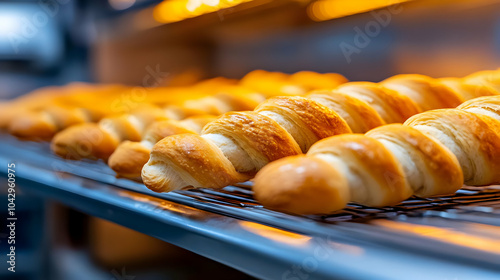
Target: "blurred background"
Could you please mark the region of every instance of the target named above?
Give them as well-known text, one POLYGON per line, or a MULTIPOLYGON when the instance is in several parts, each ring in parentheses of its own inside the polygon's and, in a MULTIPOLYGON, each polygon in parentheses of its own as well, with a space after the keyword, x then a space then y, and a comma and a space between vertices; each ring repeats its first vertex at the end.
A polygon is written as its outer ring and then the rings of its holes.
MULTIPOLYGON (((500 64, 500 1, 493 0, 275 0, 61 0, 14 0, 0 2, 0 99, 10 99, 42 86, 63 85, 72 81, 85 81, 150 86, 149 77, 161 78, 163 85, 187 85, 203 79, 219 76, 238 78, 255 69, 291 73, 303 70, 322 72, 337 72, 352 80, 379 81, 392 75, 403 73, 419 73, 435 77, 464 76, 475 71, 498 68, 500 64)), ((99 219, 87 216, 58 204, 25 194, 18 207, 24 221, 22 229, 18 229, 19 251, 25 261, 13 278, 2 268, 1 279, 251 279, 242 273, 163 242, 99 219)), ((6 229, 0 229, 0 251, 6 252, 6 229)))
POLYGON ((142 0, 18 0, 0 2, 0 98, 8 99, 44 85, 61 85, 71 81, 118 82, 134 85, 143 85, 145 76, 152 72, 168 76, 164 83, 188 84, 200 79, 218 76, 240 78, 251 70, 260 69, 290 73, 305 70, 324 72, 338 72, 353 80, 378 81, 392 75, 402 73, 419 73, 434 76, 463 76, 478 70, 498 68, 500 41, 499 0, 349 0, 274 0, 168 0, 164 1, 142 0))

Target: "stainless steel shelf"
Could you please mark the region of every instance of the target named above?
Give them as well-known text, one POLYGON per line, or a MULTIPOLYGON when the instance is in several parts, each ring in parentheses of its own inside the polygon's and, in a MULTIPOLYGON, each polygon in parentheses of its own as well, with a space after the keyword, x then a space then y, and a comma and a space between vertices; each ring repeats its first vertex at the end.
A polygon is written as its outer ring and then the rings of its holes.
MULTIPOLYGON (((17 182, 22 189, 60 202, 90 215, 106 219, 176 245, 263 279, 309 279, 498 279, 500 271, 500 199, 494 187, 476 194, 473 190, 465 190, 459 198, 441 198, 449 203, 441 206, 430 200, 425 209, 396 211, 378 210, 395 214, 375 219, 360 215, 368 210, 353 205, 346 211, 355 213, 356 219, 343 222, 331 217, 303 217, 284 214, 265 209, 253 201, 250 191, 243 186, 231 187, 222 192, 207 190, 159 194, 151 192, 142 184, 128 180, 115 178, 113 173, 103 162, 79 161, 66 161, 50 154, 47 143, 21 142, 7 135, 0 135, 0 173, 5 178, 8 163, 16 162, 17 182), (468 194, 470 199, 463 203, 468 194)), ((418 201, 414 200, 410 205, 417 205, 418 201)))

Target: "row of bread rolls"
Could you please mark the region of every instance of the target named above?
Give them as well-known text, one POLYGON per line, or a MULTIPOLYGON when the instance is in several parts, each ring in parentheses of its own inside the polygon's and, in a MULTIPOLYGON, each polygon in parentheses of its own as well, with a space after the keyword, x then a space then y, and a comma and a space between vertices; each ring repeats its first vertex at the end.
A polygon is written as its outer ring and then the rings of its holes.
POLYGON ((156 122, 150 125, 144 134, 141 141, 131 141, 127 140, 121 143, 111 155, 108 162, 109 166, 120 176, 135 179, 140 178, 142 168, 149 159, 150 152, 154 144, 166 137, 179 134, 199 134, 204 126, 217 118, 213 115, 201 115, 189 117, 183 120, 167 120, 156 122))
POLYGON ((454 80, 450 79, 435 79, 421 75, 397 75, 380 83, 358 82, 346 83, 332 90, 314 92, 306 97, 293 96, 272 98, 263 102, 252 112, 231 112, 206 125, 201 135, 185 134, 167 137, 153 147, 149 160, 142 170, 142 179, 147 187, 158 192, 166 192, 191 186, 217 188, 247 180, 268 163, 281 158, 306 152, 315 142, 334 135, 350 133, 364 133, 373 128, 390 123, 403 123, 408 117, 423 111, 441 108, 454 108, 471 97, 496 94, 495 89, 468 82, 467 79, 454 80))
POLYGON ((88 123, 70 127, 56 134, 51 144, 52 150, 58 155, 65 158, 74 159, 86 158, 107 160, 120 144, 122 141, 141 141, 149 126, 159 121, 172 120, 181 120, 191 116, 206 115, 219 115, 225 112, 236 110, 251 110, 261 101, 265 99, 262 95, 256 93, 236 86, 221 88, 214 95, 192 100, 187 100, 175 105, 171 104, 165 107, 149 106, 140 109, 128 114, 119 115, 114 117, 104 118, 97 123, 88 123), (93 135, 93 139, 88 138, 93 135))
MULTIPOLYGON (((151 88, 115 86, 87 85, 83 87, 67 86, 61 88, 68 93, 51 98, 45 98, 45 102, 35 108, 29 108, 24 101, 18 102, 21 111, 14 112, 7 126, 7 130, 12 134, 20 138, 49 140, 59 131, 71 126, 83 123, 95 122, 105 117, 137 111, 141 111, 143 107, 164 106, 174 103, 178 103, 186 100, 200 98, 211 94, 219 88, 235 82, 231 80, 216 78, 188 87, 169 88, 165 87, 151 88)), ((170 110, 170 114, 174 116, 184 113, 178 110, 170 110)))
POLYGON ((262 70, 256 70, 249 73, 242 78, 240 82, 240 85, 254 90, 268 96, 275 96, 282 95, 286 96, 291 95, 303 95, 312 90, 323 89, 332 89, 339 85, 349 81, 343 76, 336 73, 329 73, 321 74, 310 71, 301 71, 290 75, 278 72, 269 72, 262 70))
MULTIPOLYGON (((2 105, 2 113, 0 116, 0 129, 7 129, 18 119, 32 113, 43 110, 51 106, 60 107, 68 106, 72 102, 77 102, 79 97, 90 95, 89 97, 97 96, 104 93, 112 93, 119 92, 125 89, 125 86, 115 85, 97 85, 82 83, 73 83, 60 87, 53 86, 41 88, 13 100, 4 102, 2 105), (89 94, 93 92, 93 96, 89 94)), ((88 113, 93 114, 99 114, 98 109, 93 109, 88 113)))
MULTIPOLYGON (((119 116, 103 119, 98 123, 87 124, 71 127, 57 134, 52 141, 52 149, 59 156, 76 159, 87 158, 107 160, 116 149, 121 142, 126 141, 138 142, 143 144, 135 145, 128 142, 120 150, 112 162, 111 167, 120 175, 128 177, 139 177, 137 170, 141 168, 144 163, 138 166, 122 162, 138 154, 140 149, 143 153, 149 142, 140 142, 147 131, 148 127, 156 122, 168 119, 175 120, 181 120, 189 116, 204 115, 219 115, 226 112, 252 110, 267 97, 276 95, 291 94, 296 94, 301 92, 285 92, 281 85, 294 86, 305 90, 322 88, 326 86, 334 87, 346 81, 344 77, 338 74, 321 74, 313 72, 301 72, 290 75, 282 73, 269 72, 258 70, 247 75, 238 85, 219 87, 220 88, 211 87, 212 94, 204 98, 187 100, 174 106, 170 104, 167 108, 163 108, 164 112, 158 109, 142 110, 119 116), (273 90, 262 94, 255 91, 263 81, 267 84, 278 86, 273 90), (315 86, 313 80, 323 81, 315 86), (183 112, 176 116, 171 112, 183 112), (88 139, 90 134, 93 139, 88 139)), ((162 129, 163 132, 175 130, 169 129, 162 129)), ((169 122, 170 127, 176 122, 169 122)), ((162 133, 163 137, 169 136, 162 133)), ((182 127, 182 123, 177 123, 182 127)))
MULTIPOLYGON (((258 81, 267 81, 264 83, 280 85, 287 81, 285 84, 299 88, 303 91, 311 89, 308 85, 311 79, 320 80, 328 80, 331 85, 343 83, 345 78, 337 74, 322 74, 311 72, 301 72, 291 75, 263 71, 259 70, 248 74, 244 82, 223 78, 216 78, 204 81, 189 87, 161 87, 155 88, 131 87, 120 85, 103 85, 97 84, 75 83, 60 87, 45 87, 11 101, 0 103, 1 112, 0 119, 0 128, 8 131, 19 138, 35 140, 47 140, 51 138, 59 131, 76 124, 99 121, 103 117, 133 112, 142 106, 152 104, 163 107, 171 103, 177 103, 188 100, 195 100, 215 94, 218 88, 228 85, 244 84, 247 89, 253 89, 249 85, 259 86, 258 81), (292 84, 296 80, 301 83, 292 84)), ((294 91, 287 92, 287 86, 273 88, 275 95, 294 94, 294 91)), ((174 113, 182 113, 182 110, 178 110, 174 113)))
MULTIPOLYGON (((204 116, 193 117, 178 121, 171 120, 167 121, 163 121, 152 124, 144 134, 142 141, 126 141, 119 145, 109 159, 108 165, 120 176, 134 178, 140 178, 142 167, 148 162, 151 149, 157 142, 168 136, 185 133, 196 134, 200 134, 204 125, 216 119, 215 116, 204 115, 204 116)), ((267 97, 279 95, 301 95, 311 90, 326 89, 334 88, 348 81, 341 74, 331 73, 321 74, 309 71, 304 71, 289 75, 277 72, 269 72, 261 70, 256 70, 246 75, 240 82, 240 87, 262 92, 263 96, 267 97)), ((252 110, 259 104, 247 103, 248 107, 244 109, 241 107, 230 111, 239 111, 252 110)))
POLYGON ((255 178, 254 191, 256 199, 266 207, 299 214, 327 214, 344 208, 349 201, 375 207, 395 205, 413 195, 421 197, 453 193, 461 188, 463 184, 478 186, 500 183, 500 95, 475 98, 462 104, 456 109, 431 110, 411 117, 403 125, 399 124, 388 125, 373 129, 365 134, 342 135, 324 139, 313 145, 307 154, 282 159, 270 164, 260 171, 255 178))

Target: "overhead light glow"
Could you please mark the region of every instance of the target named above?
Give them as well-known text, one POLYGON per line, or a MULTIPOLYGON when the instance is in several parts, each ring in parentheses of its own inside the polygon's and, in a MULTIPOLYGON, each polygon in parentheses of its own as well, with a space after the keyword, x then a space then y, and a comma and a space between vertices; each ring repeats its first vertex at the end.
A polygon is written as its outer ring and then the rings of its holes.
POLYGON ((322 21, 337 18, 343 17, 355 14, 369 11, 393 5, 405 2, 412 1, 410 0, 338 0, 320 0, 312 3, 308 6, 308 14, 310 18, 316 21, 322 21))
POLYGON ((155 6, 153 13, 154 18, 157 22, 164 23, 168 23, 175 22, 205 14, 218 11, 227 8, 235 6, 245 2, 249 2, 254 0, 166 0, 155 6))
POLYGON ((0 23, 0 36, 3 37, 7 37, 12 34, 16 34, 19 33, 19 29, 23 26, 22 17, 23 19, 22 14, 18 14, 6 12, 2 12, 1 14, 0 12, 0 16, 2 23, 1 25, 0 23))

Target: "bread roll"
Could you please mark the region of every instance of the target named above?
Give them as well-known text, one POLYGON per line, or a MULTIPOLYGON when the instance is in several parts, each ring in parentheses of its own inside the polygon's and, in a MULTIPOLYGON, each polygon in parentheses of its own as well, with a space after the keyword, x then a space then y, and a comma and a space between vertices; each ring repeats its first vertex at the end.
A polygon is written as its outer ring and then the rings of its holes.
POLYGON ((456 192, 464 183, 477 186, 500 183, 500 121, 498 117, 500 95, 476 98, 455 109, 441 109, 424 112, 409 118, 403 125, 397 124, 387 125, 376 128, 363 135, 341 135, 323 139, 312 146, 306 157, 301 159, 299 165, 297 159, 293 157, 284 158, 266 166, 256 176, 254 190, 256 198, 266 207, 299 214, 327 214, 345 207, 345 201, 354 201, 365 205, 378 207, 397 204, 412 194, 425 197, 456 192), (325 183, 325 189, 319 189, 314 185, 308 190, 308 183, 301 178, 315 178, 315 182, 347 182, 344 184, 325 183), (332 197, 329 204, 322 192, 330 194, 336 192, 330 188, 336 188, 339 195, 347 188, 350 194, 345 197, 332 197), (287 177, 287 186, 274 183, 287 177), (290 171, 290 164, 296 172, 290 171), (308 200, 300 200, 301 196, 308 200))
POLYGON ((113 153, 109 159, 109 165, 119 176, 136 179, 136 178, 140 178, 142 168, 149 159, 151 148, 160 140, 168 136, 187 133, 199 134, 205 124, 215 119, 215 116, 209 115, 202 115, 188 118, 181 121, 175 120, 168 120, 156 122, 150 125, 143 136, 141 141, 129 141, 127 140, 121 143, 113 153))
POLYGON ((189 100, 162 108, 150 105, 145 105, 132 113, 103 119, 98 124, 86 124, 61 131, 54 138, 52 142, 53 151, 58 155, 62 157, 74 159, 86 158, 107 160, 115 150, 121 142, 126 141, 136 142, 141 141, 147 127, 155 122, 170 119, 182 119, 187 117, 199 115, 214 114, 218 115, 228 111, 237 110, 247 110, 252 109, 265 98, 261 95, 249 90, 238 87, 223 87, 215 96, 206 96, 196 100, 189 100), (101 139, 114 138, 114 141, 101 144, 98 140, 89 142, 85 139, 85 135, 91 131, 93 135, 107 134, 107 136, 101 139), (78 147, 85 145, 89 147, 84 154, 75 153, 78 147), (92 153, 93 150, 99 151, 99 155, 92 153))
MULTIPOLYGON (((229 184, 237 183, 240 178, 247 178, 269 163, 284 157, 307 152, 313 143, 330 136, 354 132, 364 132, 388 122, 404 121, 410 116, 421 111, 415 100, 425 106, 424 100, 428 96, 434 102, 433 106, 449 106, 460 101, 458 94, 429 77, 410 75, 383 82, 386 87, 377 84, 366 82, 345 83, 334 90, 326 90, 313 93, 307 97, 282 97, 272 98, 259 105, 254 112, 247 112, 226 114, 219 119, 207 125, 199 138, 188 136, 177 136, 174 142, 165 140, 157 143, 148 163, 143 167, 142 176, 146 186, 156 191, 166 192, 191 186, 196 187, 208 187, 200 182, 209 182, 199 177, 206 170, 216 170, 225 174, 217 174, 217 178, 224 178, 224 180, 210 180, 208 186, 221 188, 229 184), (197 166, 178 165, 177 161, 161 159, 172 156, 161 154, 175 148, 168 146, 181 142, 182 137, 199 142, 209 142, 203 147, 217 149, 209 153, 225 156, 224 169, 214 166, 222 164, 219 158, 213 161, 199 153, 194 154, 203 157, 196 160, 197 166), (159 170, 168 170, 168 176, 175 176, 175 180, 167 179, 159 170), (396 85, 405 95, 387 88, 392 85, 396 85)), ((176 148, 176 157, 182 158, 182 152, 187 157, 193 157, 191 149, 184 151, 176 148)), ((401 195, 393 200, 398 200, 406 194, 409 187, 402 187, 401 195)))

